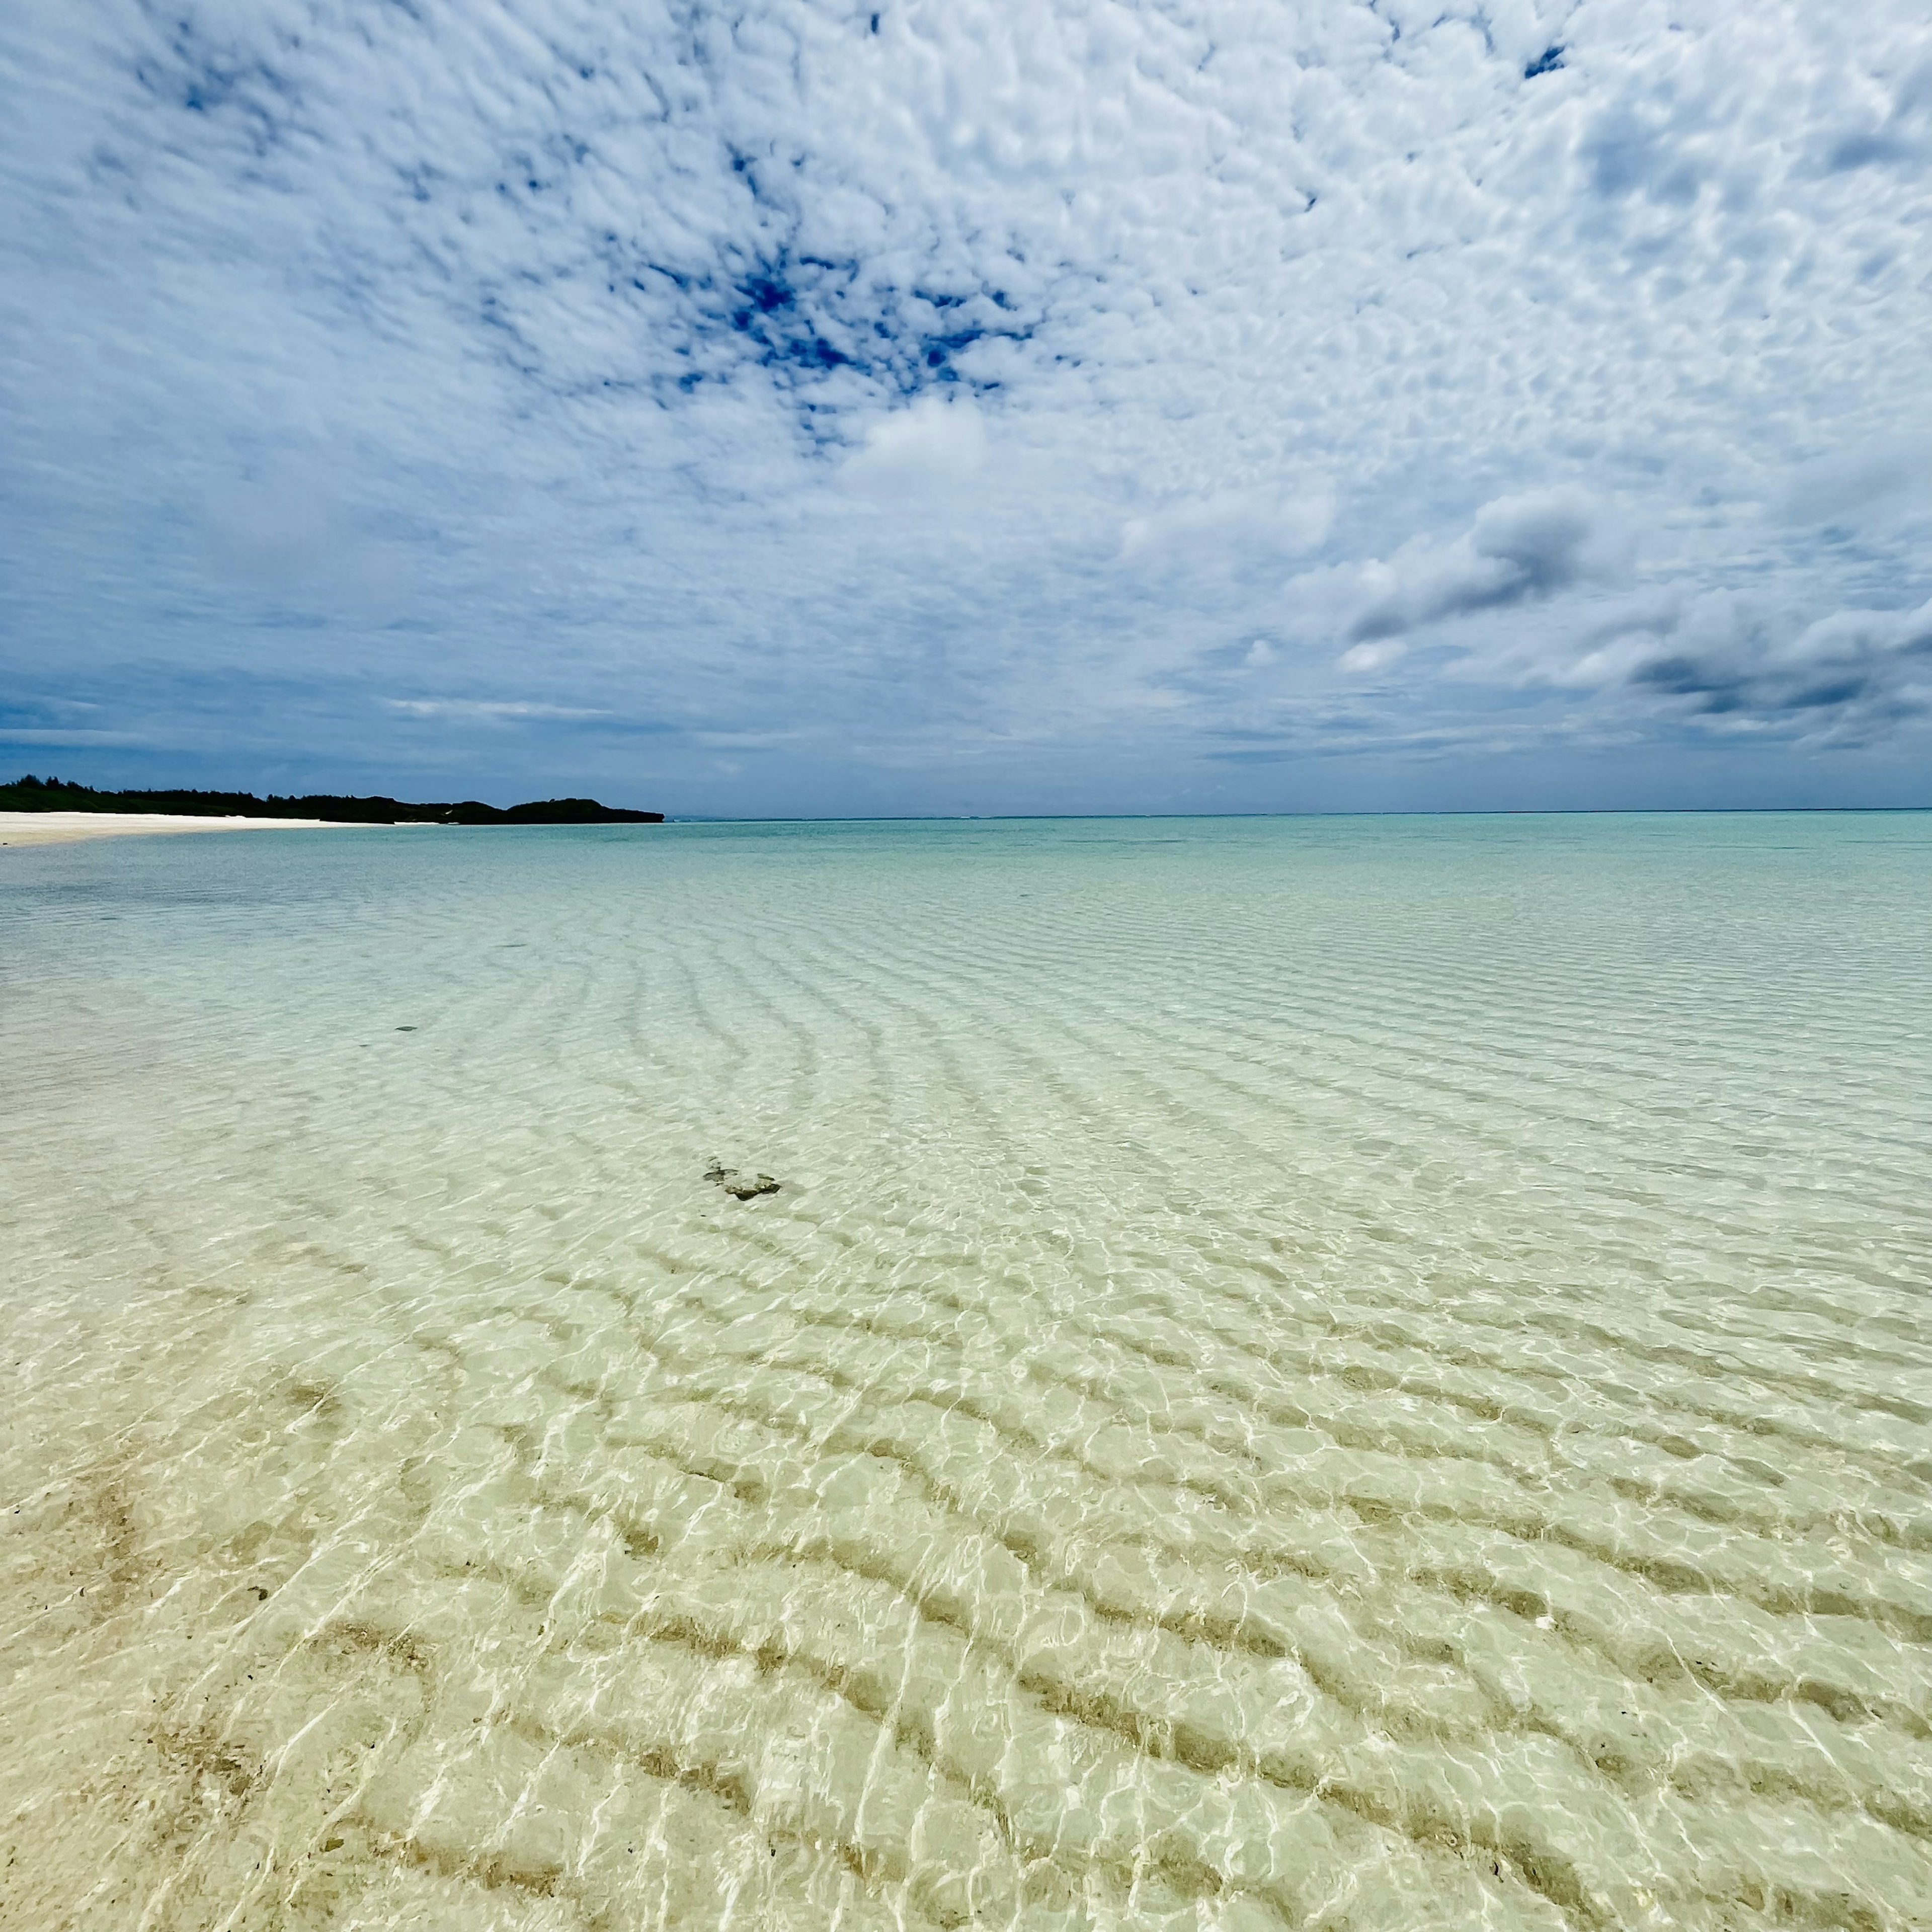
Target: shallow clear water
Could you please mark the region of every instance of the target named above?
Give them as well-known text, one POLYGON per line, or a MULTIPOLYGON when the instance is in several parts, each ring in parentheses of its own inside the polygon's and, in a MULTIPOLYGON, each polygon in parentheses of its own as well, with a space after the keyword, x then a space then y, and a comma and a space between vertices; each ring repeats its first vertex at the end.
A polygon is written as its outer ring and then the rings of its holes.
POLYGON ((1924 1927, 1932 1898, 1932 818, 1759 816, 797 826, 256 834, 9 852, 0 871, 0 1219, 6 1346, 0 1358, 0 1924, 86 1928, 1924 1927), (783 1184, 741 1204, 704 1178, 714 1160, 783 1184))

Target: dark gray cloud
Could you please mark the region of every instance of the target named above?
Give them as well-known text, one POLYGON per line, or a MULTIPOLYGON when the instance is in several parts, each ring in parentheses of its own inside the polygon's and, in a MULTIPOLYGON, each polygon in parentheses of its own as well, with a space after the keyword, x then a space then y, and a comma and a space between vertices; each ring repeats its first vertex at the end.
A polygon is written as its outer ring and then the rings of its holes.
POLYGON ((1614 755, 1632 796, 1689 744, 1834 745, 1850 777, 1922 746, 1916 644, 1844 642, 1856 614, 1916 610, 1932 590, 1932 369, 1922 351, 1932 27, 1910 0, 1880 0, 1844 20, 1794 1, 1661 14, 1641 0, 1210 0, 1187 6, 754 0, 730 9, 575 0, 16 0, 0 19, 0 746, 98 778, 178 772, 248 782, 591 788, 698 812, 1276 802, 1298 760, 1480 773, 1497 758, 1614 755))
POLYGON ((1364 574, 1370 600, 1348 625, 1348 637, 1357 643, 1394 638, 1444 617, 1495 610, 1549 597, 1575 584, 1588 568, 1592 541, 1601 542, 1600 514, 1578 490, 1560 490, 1503 498, 1483 507, 1465 539, 1444 549, 1415 544, 1400 553, 1392 566, 1371 566, 1364 574))
POLYGON ((1932 602, 1914 610, 1846 610, 1814 622, 1792 636, 1780 637, 1775 622, 1724 598, 1693 606, 1678 622, 1663 628, 1624 672, 1623 682, 1630 691, 1677 700, 1694 716, 1761 730, 1770 727, 1809 741, 1867 742, 1932 710, 1932 602))

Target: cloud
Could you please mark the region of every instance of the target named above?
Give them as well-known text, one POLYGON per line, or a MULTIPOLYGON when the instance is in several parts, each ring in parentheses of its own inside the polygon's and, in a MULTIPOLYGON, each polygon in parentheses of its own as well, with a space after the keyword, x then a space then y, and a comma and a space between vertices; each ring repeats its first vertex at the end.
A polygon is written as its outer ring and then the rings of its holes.
POLYGON ((385 699, 381 701, 388 710, 412 717, 496 720, 577 720, 608 717, 612 714, 604 710, 520 701, 442 699, 385 699))
POLYGON ((1865 84, 1847 92, 1856 104, 1844 119, 1825 128, 1815 164, 1825 172, 1840 172, 1877 166, 1921 170, 1932 152, 1932 58, 1927 58, 1899 77, 1894 88, 1860 76, 1865 84))
POLYGON ((18 728, 0 724, 0 744, 19 746, 46 746, 79 748, 146 747, 150 741, 139 734, 69 729, 18 728))
MULTIPOLYGON (((1448 544, 1425 538, 1412 540, 1388 562, 1372 560, 1352 571, 1357 608, 1346 624, 1346 635, 1360 646, 1394 638, 1440 620, 1499 610, 1553 596, 1591 574, 1607 575, 1619 562, 1611 526, 1601 509, 1575 488, 1558 488, 1500 497, 1480 508, 1466 533, 1448 544)), ((1374 668, 1390 660, 1388 655, 1355 650, 1342 658, 1345 669, 1374 668)))
POLYGON ((1358 644, 1343 652, 1336 661, 1338 669, 1349 674, 1370 674, 1378 672, 1398 661, 1406 652, 1406 646, 1399 641, 1385 640, 1378 642, 1358 644))
POLYGON ((1806 738, 1863 742, 1932 709, 1932 602, 1911 610, 1849 610, 1835 612, 1783 637, 1774 620, 1734 598, 1712 596, 1692 604, 1677 624, 1659 633, 1622 671, 1622 682, 1629 691, 1675 701, 1690 715, 1721 727, 1778 730, 1806 738))
POLYGON ((1681 746, 1685 731, 1712 741, 1744 736, 1816 748, 1874 746, 1897 737, 1932 716, 1932 602, 1911 608, 1844 608, 1812 620, 1760 594, 1725 590, 1642 595, 1576 631, 1550 632, 1519 650, 1464 662, 1457 674, 1574 694, 1568 722, 1574 736, 1600 741, 1667 724, 1681 746))
POLYGON ((1335 506, 1326 492, 1298 496, 1260 490, 1223 490, 1208 496, 1180 497, 1124 521, 1120 549, 1124 559, 1150 560, 1180 554, 1199 555, 1223 547, 1257 548, 1272 555, 1295 556, 1320 545, 1333 525, 1335 506))
POLYGON ((843 474, 862 488, 880 493, 955 486, 968 482, 983 470, 987 458, 986 427, 982 412, 970 400, 927 396, 878 419, 866 430, 862 446, 846 460, 843 474))
POLYGON ((1782 494, 1780 507, 1786 517, 1798 523, 1826 523, 1848 519, 1863 522, 1875 514, 1904 507, 1903 499, 1917 499, 1916 508, 1932 508, 1932 434, 1922 431, 1916 434, 1886 434, 1805 462, 1796 470, 1782 494))
POLYGON ((1725 718, 1787 734, 1828 716, 1849 771, 1863 746, 1918 744, 1916 649, 1871 636, 1840 676, 1870 681, 1834 707, 1778 654, 1836 614, 1914 611, 1926 598, 1932 364, 1922 352, 1932 42, 1915 0, 1871 0, 1856 22, 1787 0, 1748 9, 1587 3, 1000 5, 997 0, 751 0, 736 10, 613 9, 594 0, 16 0, 1 21, 0 349, 0 675, 25 704, 91 703, 87 771, 396 790, 455 782, 630 788, 693 811, 1054 808, 1189 797, 1242 729, 1256 804, 1274 796, 1265 750, 1458 761, 1478 778, 1493 746, 1616 731, 1630 796, 1725 718), (153 768, 112 761, 118 738, 153 742, 153 768), (728 784, 703 734, 734 739, 728 784))

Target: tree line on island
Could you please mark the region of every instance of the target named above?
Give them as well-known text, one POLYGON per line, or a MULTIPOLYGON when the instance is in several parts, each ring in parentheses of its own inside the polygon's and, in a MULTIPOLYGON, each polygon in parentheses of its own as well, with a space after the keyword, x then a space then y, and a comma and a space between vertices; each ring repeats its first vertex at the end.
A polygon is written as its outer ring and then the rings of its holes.
POLYGON ((411 803, 385 796, 358 797, 322 794, 260 797, 248 793, 177 789, 101 791, 73 782, 28 775, 0 786, 0 812, 80 812, 316 820, 349 824, 425 824, 459 825, 658 824, 664 814, 609 807, 588 798, 552 799, 498 808, 479 801, 411 803))

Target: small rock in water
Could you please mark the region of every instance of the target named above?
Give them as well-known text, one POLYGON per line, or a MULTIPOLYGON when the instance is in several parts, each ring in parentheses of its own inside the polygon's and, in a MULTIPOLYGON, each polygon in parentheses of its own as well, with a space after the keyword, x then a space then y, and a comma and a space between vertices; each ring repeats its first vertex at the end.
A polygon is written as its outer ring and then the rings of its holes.
POLYGON ((782 1184, 771 1176, 761 1173, 748 1175, 715 1162, 704 1177, 741 1202, 778 1191, 782 1184))

